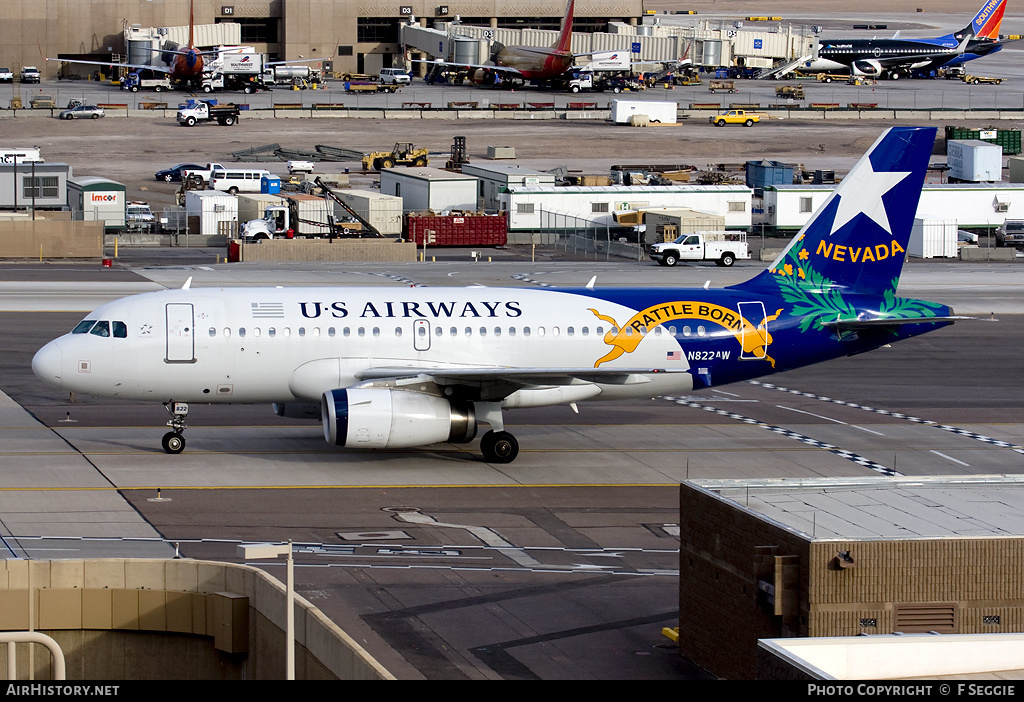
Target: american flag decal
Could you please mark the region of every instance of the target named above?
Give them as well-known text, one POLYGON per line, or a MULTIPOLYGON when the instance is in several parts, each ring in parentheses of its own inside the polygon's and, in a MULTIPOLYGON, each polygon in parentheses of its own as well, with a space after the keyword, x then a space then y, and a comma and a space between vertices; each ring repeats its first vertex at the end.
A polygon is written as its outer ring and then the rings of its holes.
POLYGON ((667 360, 681 360, 681 350, 674 350, 667 352, 667 360))
POLYGON ((253 318, 284 318, 284 307, 283 303, 276 302, 252 302, 251 306, 253 318))

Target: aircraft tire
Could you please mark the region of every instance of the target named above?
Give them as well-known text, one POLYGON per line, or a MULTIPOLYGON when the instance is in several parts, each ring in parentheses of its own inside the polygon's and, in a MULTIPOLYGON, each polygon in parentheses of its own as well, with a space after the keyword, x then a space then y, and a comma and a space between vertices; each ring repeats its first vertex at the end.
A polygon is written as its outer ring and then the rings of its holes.
POLYGON ((162 446, 165 452, 171 454, 179 454, 184 450, 185 442, 183 435, 177 432, 167 432, 162 438, 162 446))
POLYGON ((481 439, 481 451, 486 461, 493 463, 510 463, 517 457, 519 450, 518 442, 512 434, 504 431, 499 432, 487 431, 481 439))

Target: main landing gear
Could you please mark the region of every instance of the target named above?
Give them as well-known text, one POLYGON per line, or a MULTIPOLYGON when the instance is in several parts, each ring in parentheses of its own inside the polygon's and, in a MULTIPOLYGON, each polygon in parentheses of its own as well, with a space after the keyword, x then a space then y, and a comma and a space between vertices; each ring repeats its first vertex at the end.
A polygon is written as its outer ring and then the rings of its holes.
POLYGON ((492 428, 481 437, 480 447, 484 458, 487 462, 505 464, 510 463, 517 457, 519 450, 519 443, 511 433, 504 431, 501 404, 497 402, 476 402, 475 407, 477 419, 486 423, 492 428))
POLYGON ((510 463, 517 457, 519 450, 518 440, 510 433, 505 431, 497 431, 489 430, 481 438, 481 451, 486 461, 493 463, 510 463))
POLYGON ((171 454, 179 454, 184 450, 185 444, 183 433, 186 427, 185 421, 188 413, 188 407, 187 403, 175 402, 172 401, 164 404, 171 418, 166 424, 173 429, 162 437, 162 446, 165 452, 171 454))

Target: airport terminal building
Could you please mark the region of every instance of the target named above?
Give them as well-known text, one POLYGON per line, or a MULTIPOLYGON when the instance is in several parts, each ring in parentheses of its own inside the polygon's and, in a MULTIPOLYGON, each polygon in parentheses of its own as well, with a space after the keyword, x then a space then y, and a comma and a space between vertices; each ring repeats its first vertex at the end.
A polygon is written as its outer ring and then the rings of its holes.
MULTIPOLYGON (((238 23, 241 27, 241 43, 279 60, 319 58, 333 63, 333 71, 376 73, 380 68, 392 66, 401 55, 399 25, 413 17, 425 26, 459 17, 462 23, 502 28, 557 29, 565 12, 564 0, 543 0, 525 5, 488 0, 439 5, 413 0, 386 5, 367 5, 349 0, 259 0, 241 6, 206 0, 194 0, 194 24, 238 23)), ((94 4, 63 0, 42 4, 24 0, 0 0, 0 63, 18 72, 23 65, 37 65, 46 77, 54 78, 62 64, 44 59, 50 57, 120 62, 126 51, 123 33, 134 25, 159 28, 187 26, 190 20, 188 0, 119 0, 94 4)), ((574 28, 579 31, 603 30, 610 21, 636 24, 643 11, 641 0, 590 0, 576 3, 574 28)), ((81 75, 91 72, 81 67, 81 75)))

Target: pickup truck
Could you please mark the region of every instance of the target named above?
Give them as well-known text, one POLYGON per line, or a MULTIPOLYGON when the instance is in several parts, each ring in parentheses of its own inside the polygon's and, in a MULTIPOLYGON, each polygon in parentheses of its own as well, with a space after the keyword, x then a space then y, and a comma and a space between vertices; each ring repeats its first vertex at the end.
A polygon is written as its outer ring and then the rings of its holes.
POLYGON ((750 128, 754 123, 759 122, 761 118, 760 114, 738 109, 734 109, 727 112, 710 116, 708 121, 718 127, 723 127, 727 124, 742 124, 750 128))
POLYGON ((750 254, 745 234, 735 234, 728 232, 695 232, 681 235, 671 242, 653 244, 649 253, 650 258, 663 266, 675 266, 678 261, 698 261, 713 260, 718 266, 731 267, 737 259, 750 259, 750 254))
POLYGON ((1024 220, 1015 220, 1007 219, 995 232, 997 247, 1024 247, 1024 220))
POLYGON ((208 162, 203 169, 186 169, 181 172, 181 181, 183 182, 190 177, 197 177, 202 179, 203 188, 209 183, 213 170, 226 170, 225 166, 221 164, 212 162, 208 162))
POLYGON ((190 127, 200 122, 216 121, 223 126, 231 126, 238 121, 240 114, 239 106, 233 104, 225 105, 217 105, 209 101, 203 100, 199 101, 191 101, 180 108, 177 113, 177 120, 180 125, 190 127))

